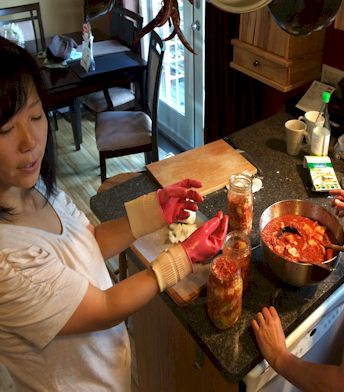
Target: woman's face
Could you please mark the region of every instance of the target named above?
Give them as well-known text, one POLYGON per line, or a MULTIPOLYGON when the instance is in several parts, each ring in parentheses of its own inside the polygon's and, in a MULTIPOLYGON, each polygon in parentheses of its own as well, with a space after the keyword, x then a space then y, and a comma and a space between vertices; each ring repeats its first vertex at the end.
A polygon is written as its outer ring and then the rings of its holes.
POLYGON ((28 98, 24 107, 5 124, 0 129, 0 189, 4 191, 11 187, 15 187, 29 189, 35 185, 39 177, 41 164, 44 154, 47 138, 48 123, 39 97, 35 88, 32 83, 28 91, 28 98))

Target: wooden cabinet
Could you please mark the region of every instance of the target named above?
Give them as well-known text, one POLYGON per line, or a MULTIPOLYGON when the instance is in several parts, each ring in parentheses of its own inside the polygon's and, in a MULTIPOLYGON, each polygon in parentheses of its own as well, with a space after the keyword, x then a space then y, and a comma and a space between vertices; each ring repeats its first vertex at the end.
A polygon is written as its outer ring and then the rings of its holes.
MULTIPOLYGON (((173 313, 161 297, 157 296, 139 312, 132 316, 133 332, 136 355, 139 388, 140 392, 188 392, 192 391, 203 392, 215 391, 220 392, 238 392, 238 385, 231 384, 227 381, 203 352, 189 333, 173 313)), ((128 267, 130 275, 139 271, 129 258, 128 267)))
POLYGON ((314 32, 310 35, 305 37, 298 37, 290 35, 283 30, 276 24, 267 7, 257 11, 240 15, 240 23, 239 38, 231 40, 233 47, 233 60, 230 64, 232 67, 258 80, 283 92, 287 92, 319 78, 321 74, 322 54, 325 34, 324 30, 314 32))

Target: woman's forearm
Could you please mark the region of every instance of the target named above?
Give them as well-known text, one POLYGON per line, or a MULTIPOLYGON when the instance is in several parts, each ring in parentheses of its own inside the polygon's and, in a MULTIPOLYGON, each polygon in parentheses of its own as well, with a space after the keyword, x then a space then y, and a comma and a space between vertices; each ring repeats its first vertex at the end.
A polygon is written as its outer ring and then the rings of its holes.
POLYGON ((118 254, 127 248, 133 243, 135 239, 131 231, 128 219, 126 216, 115 220, 111 220, 100 224, 95 227, 95 232, 94 234, 102 254, 105 260, 113 256, 118 254))
POLYGON ((90 285, 83 299, 78 307, 71 317, 59 333, 61 335, 84 333, 106 329, 116 325, 123 321, 146 305, 155 295, 159 293, 159 287, 155 275, 151 269, 147 269, 139 272, 104 291, 90 285))
POLYGON ((305 361, 288 352, 282 355, 276 360, 275 367, 276 372, 277 372, 302 391, 307 392, 332 392, 344 391, 344 364, 341 367, 321 364, 305 361))

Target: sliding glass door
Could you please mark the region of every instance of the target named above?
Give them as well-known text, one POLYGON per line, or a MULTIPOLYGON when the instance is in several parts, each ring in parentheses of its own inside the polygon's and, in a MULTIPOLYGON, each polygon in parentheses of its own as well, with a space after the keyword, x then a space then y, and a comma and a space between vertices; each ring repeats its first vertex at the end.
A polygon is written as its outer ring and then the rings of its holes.
MULTIPOLYGON (((197 54, 193 54, 184 47, 177 35, 173 39, 165 41, 166 47, 161 81, 158 116, 159 128, 165 136, 185 149, 189 149, 204 144, 204 43, 204 1, 195 0, 194 6, 188 1, 179 0, 180 26, 186 39, 197 54)), ((157 15, 161 7, 161 1, 153 0, 145 0, 141 5, 145 23, 157 15)), ((172 28, 167 24, 156 30, 163 39, 171 35, 172 28)))

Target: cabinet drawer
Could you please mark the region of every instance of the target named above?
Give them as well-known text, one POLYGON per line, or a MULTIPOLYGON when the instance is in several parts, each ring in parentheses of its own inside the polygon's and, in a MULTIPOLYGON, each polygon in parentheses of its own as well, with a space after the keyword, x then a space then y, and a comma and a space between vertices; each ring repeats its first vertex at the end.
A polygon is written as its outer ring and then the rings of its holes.
POLYGON ((293 59, 287 59, 265 51, 252 45, 248 44, 236 39, 232 40, 233 48, 233 60, 230 64, 232 68, 236 69, 262 82, 283 92, 287 92, 305 84, 319 77, 321 72, 321 56, 306 56, 293 59))
POLYGON ((286 84, 288 77, 288 72, 287 65, 278 64, 264 57, 251 52, 246 50, 242 48, 234 47, 233 56, 233 67, 237 65, 245 69, 249 72, 268 79, 279 84, 286 84))

